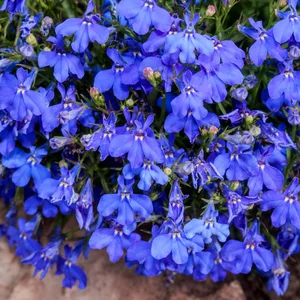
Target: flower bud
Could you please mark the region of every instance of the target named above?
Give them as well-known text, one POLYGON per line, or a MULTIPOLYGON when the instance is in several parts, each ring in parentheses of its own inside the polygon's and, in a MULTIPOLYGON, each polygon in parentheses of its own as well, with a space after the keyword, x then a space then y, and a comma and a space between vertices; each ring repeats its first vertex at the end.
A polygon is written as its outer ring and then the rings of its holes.
POLYGON ((161 73, 159 71, 155 71, 154 74, 154 78, 156 79, 160 79, 161 77, 161 73))
POLYGON ((244 84, 250 89, 254 88, 258 82, 257 78, 253 75, 249 75, 247 76, 246 76, 244 80, 244 84))
POLYGON ((91 87, 90 90, 90 95, 92 99, 97 106, 102 108, 106 108, 106 105, 104 96, 100 93, 99 92, 98 88, 94 87, 91 87))
POLYGON ((206 16, 210 16, 210 17, 214 15, 216 13, 216 9, 214 5, 209 5, 206 11, 206 16))
POLYGON ((151 67, 147 67, 143 69, 143 75, 147 80, 151 82, 153 79, 154 81, 154 71, 151 67))
POLYGON ((27 43, 32 45, 35 46, 38 44, 37 40, 34 35, 30 33, 26 39, 26 41, 27 43))
POLYGON ((289 59, 294 60, 298 59, 300 56, 300 51, 299 47, 298 47, 294 45, 293 44, 290 48, 288 55, 289 59))
POLYGON ((35 56, 35 52, 33 46, 31 44, 27 44, 21 47, 20 48, 20 53, 22 54, 23 58, 28 59, 33 59, 35 56))
POLYGON ((280 7, 283 7, 287 5, 287 1, 285 0, 280 0, 280 4, 279 2, 280 7))
POLYGON ((176 167, 176 172, 183 175, 190 175, 194 170, 194 166, 192 162, 188 161, 185 162, 181 164, 176 167))
POLYGON ((254 119, 253 120, 253 116, 252 115, 248 115, 245 119, 246 123, 248 124, 252 124, 254 119))
POLYGON ((230 188, 232 191, 236 191, 239 187, 240 182, 238 181, 233 182, 230 186, 230 188))
POLYGON ((209 129, 209 133, 214 136, 215 135, 218 133, 218 128, 216 126, 212 125, 209 129))
POLYGON ((49 144, 52 149, 58 149, 64 147, 64 146, 72 143, 73 142, 73 138, 63 137, 54 137, 50 139, 49 144))
POLYGON ((164 172, 167 176, 170 176, 172 174, 172 170, 170 168, 166 168, 165 167, 164 172))
POLYGON ((243 144, 250 145, 254 142, 254 138, 252 134, 248 131, 244 131, 242 134, 241 139, 241 143, 243 144))
POLYGON ((248 95, 248 91, 247 91, 246 87, 242 86, 244 87, 237 88, 232 91, 231 94, 232 97, 237 100, 242 101, 246 99, 248 95))
POLYGON ((255 137, 259 136, 261 134, 261 130, 260 127, 253 125, 250 130, 250 133, 255 137))
POLYGON ((134 106, 135 103, 133 99, 129 98, 130 99, 126 100, 126 106, 130 108, 134 106))

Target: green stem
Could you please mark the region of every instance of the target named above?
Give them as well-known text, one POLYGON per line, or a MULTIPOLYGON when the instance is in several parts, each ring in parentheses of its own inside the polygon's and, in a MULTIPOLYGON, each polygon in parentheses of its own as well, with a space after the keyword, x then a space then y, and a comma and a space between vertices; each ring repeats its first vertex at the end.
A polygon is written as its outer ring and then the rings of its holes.
POLYGON ((223 115, 224 114, 225 115, 226 113, 227 115, 227 113, 224 107, 221 102, 218 102, 217 104, 220 109, 223 115))

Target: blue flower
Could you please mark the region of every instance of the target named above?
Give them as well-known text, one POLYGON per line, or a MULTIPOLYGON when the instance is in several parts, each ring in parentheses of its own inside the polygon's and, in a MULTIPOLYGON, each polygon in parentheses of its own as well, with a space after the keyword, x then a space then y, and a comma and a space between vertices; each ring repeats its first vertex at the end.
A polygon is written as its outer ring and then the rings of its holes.
POLYGON ((42 94, 36 91, 31 90, 31 87, 36 75, 37 71, 35 70, 31 71, 29 74, 27 70, 20 68, 16 72, 17 78, 10 76, 10 81, 8 85, 1 81, 0 86, 0 96, 1 98, 0 109, 7 109, 14 120, 18 121, 22 121, 25 117, 28 110, 35 115, 41 115, 45 109, 45 100, 42 94))
POLYGON ((162 272, 163 267, 163 263, 159 260, 155 259, 151 254, 151 242, 142 241, 138 241, 132 244, 131 244, 127 251, 127 254, 126 259, 131 262, 135 261, 139 263, 139 269, 143 268, 142 269, 142 271, 143 275, 148 276, 156 276, 162 272))
POLYGON ((170 29, 172 20, 170 14, 165 10, 160 7, 156 4, 156 0, 122 0, 117 6, 116 11, 118 15, 123 16, 128 19, 135 32, 139 34, 146 34, 149 30, 150 26, 152 25, 158 30, 162 32, 166 32, 170 29))
POLYGON ((288 272, 285 266, 285 262, 283 260, 279 251, 277 251, 277 253, 272 270, 272 274, 268 280, 267 286, 268 285, 268 290, 274 290, 278 296, 282 296, 286 291, 288 287, 289 283, 290 276, 290 272, 288 272))
POLYGON ((141 121, 136 120, 135 123, 136 127, 131 134, 124 134, 116 135, 112 140, 109 147, 109 152, 112 157, 119 157, 127 153, 129 153, 127 157, 133 169, 139 168, 143 163, 145 158, 158 163, 163 163, 164 159, 162 151, 159 142, 155 138, 153 132, 150 127, 154 119, 154 115, 149 115, 143 125, 141 121))
POLYGON ((100 22, 100 18, 98 15, 90 14, 94 9, 95 5, 93 0, 89 0, 87 8, 85 13, 82 19, 78 18, 72 18, 65 21, 56 27, 55 31, 57 35, 69 36, 75 33, 75 40, 71 43, 72 49, 76 52, 84 52, 87 48, 89 44, 89 41, 96 42, 100 44, 104 44, 107 42, 109 35, 109 30, 105 27, 98 24, 100 22))
POLYGON ((210 99, 211 95, 204 85, 199 85, 196 75, 193 75, 191 71, 188 71, 183 74, 182 78, 183 82, 181 89, 181 94, 172 100, 171 104, 172 108, 174 114, 182 118, 186 117, 189 112, 191 112, 193 116, 196 120, 201 120, 206 117, 208 113, 206 109, 204 108, 203 104, 203 100, 210 99))
POLYGON ((48 200, 47 199, 43 199, 35 195, 26 199, 24 203, 24 209, 27 214, 32 215, 36 214, 36 211, 37 213, 39 207, 42 207, 42 215, 46 217, 47 218, 52 218, 56 216, 59 209, 48 200))
POLYGON ((152 202, 150 198, 146 195, 138 194, 134 194, 132 188, 134 181, 132 180, 125 181, 123 176, 119 176, 118 181, 119 185, 118 194, 106 194, 102 196, 99 202, 98 207, 98 212, 104 217, 110 216, 113 212, 118 211, 118 214, 116 220, 119 223, 123 225, 130 225, 134 223, 137 216, 145 220, 152 214, 153 208, 152 202))
POLYGON ((156 51, 164 45, 166 41, 168 35, 175 35, 182 30, 180 28, 180 24, 183 20, 179 18, 177 14, 173 14, 172 18, 171 16, 172 23, 171 27, 168 31, 162 32, 158 30, 156 30, 152 31, 146 42, 143 45, 143 49, 148 53, 154 52, 156 51))
POLYGON ((109 146, 112 139, 115 135, 116 133, 116 129, 115 127, 117 119, 114 113, 115 112, 111 112, 108 117, 107 119, 103 113, 103 124, 101 129, 93 133, 94 134, 83 135, 81 139, 80 140, 81 142, 84 146, 86 150, 97 150, 98 147, 101 155, 100 158, 102 161, 106 159, 109 154, 109 146))
POLYGON ((132 169, 130 164, 127 164, 123 169, 123 174, 125 179, 133 179, 136 175, 140 175, 140 180, 138 184, 138 188, 145 191, 149 190, 153 183, 153 181, 158 184, 163 185, 165 185, 168 181, 168 176, 156 165, 152 162, 148 160, 145 160, 142 166, 142 167, 136 169, 132 169))
POLYGON ((185 15, 186 28, 185 30, 175 35, 168 35, 166 41, 165 48, 165 52, 168 54, 179 52, 179 58, 182 63, 194 63, 196 58, 195 55, 195 49, 198 53, 202 53, 208 56, 212 54, 214 50, 212 41, 206 36, 200 34, 194 29, 194 25, 199 21, 200 17, 198 14, 195 15, 192 21, 190 21, 190 14, 185 15))
POLYGON ((248 145, 234 145, 228 142, 227 143, 227 147, 229 151, 228 153, 224 153, 217 156, 214 162, 215 167, 219 172, 222 175, 226 174, 228 180, 244 180, 256 175, 259 170, 257 160, 255 156, 252 153, 251 147, 248 145))
POLYGON ((277 191, 271 191, 273 190, 268 191, 262 195, 261 210, 263 211, 267 211, 271 209, 275 209, 274 210, 271 216, 272 223, 274 227, 280 227, 290 222, 297 228, 300 229, 300 204, 298 201, 298 194, 300 191, 299 178, 294 178, 290 185, 286 188, 284 192, 281 193, 277 191))
POLYGON ((212 236, 216 236, 220 242, 225 242, 230 233, 229 230, 229 225, 220 223, 217 219, 219 215, 218 211, 214 207, 213 203, 211 201, 207 207, 201 219, 193 219, 184 226, 184 231, 187 238, 192 238, 196 235, 201 235, 203 238, 205 243, 211 243, 212 239, 212 236))
POLYGON ((227 204, 229 214, 228 219, 228 223, 230 223, 233 219, 239 215, 244 213, 249 207, 251 205, 260 202, 261 200, 259 197, 255 196, 256 197, 243 196, 236 192, 231 191, 227 186, 223 185, 224 195, 226 199, 226 206, 227 204))
POLYGON ((21 261, 24 264, 29 264, 33 265, 35 269, 34 272, 33 276, 34 276, 41 271, 42 271, 40 277, 41 280, 45 277, 48 272, 49 268, 53 266, 57 261, 59 253, 60 248, 63 240, 61 239, 56 239, 56 240, 49 242, 45 247, 38 250, 26 257, 21 261))
POLYGON ((114 96, 120 100, 128 99, 129 93, 129 85, 135 85, 139 80, 139 74, 135 69, 133 73, 129 67, 129 66, 133 64, 133 58, 124 55, 120 55, 118 51, 112 48, 107 48, 107 55, 114 63, 111 69, 106 70, 102 70, 95 76, 94 85, 98 89, 100 93, 106 92, 112 88, 114 96))
POLYGON ((281 64, 279 70, 280 70, 280 74, 271 79, 268 85, 268 90, 269 94, 272 99, 277 99, 284 95, 284 97, 288 100, 298 99, 300 88, 300 71, 294 71, 293 66, 293 61, 288 61, 281 64))
POLYGON ((0 11, 6 11, 10 13, 10 20, 12 21, 14 14, 18 13, 23 14, 25 11, 25 6, 26 0, 4 0, 4 1, 0 9, 0 11))
POLYGON ((263 243, 265 242, 264 238, 260 235, 256 233, 251 230, 250 229, 242 242, 235 240, 230 240, 225 243, 221 251, 221 256, 224 261, 234 263, 237 269, 238 273, 246 274, 250 272, 254 263, 258 269, 264 272, 271 270, 274 260, 274 256, 271 251, 263 247, 263 243))
POLYGON ((238 28, 243 34, 247 35, 256 40, 256 42, 250 47, 249 52, 250 57, 256 66, 260 66, 266 59, 268 53, 270 57, 271 57, 280 61, 284 61, 287 57, 287 51, 281 47, 279 43, 274 40, 273 34, 272 30, 265 31, 262 25, 262 21, 255 22, 252 18, 249 18, 249 22, 253 28, 246 27, 238 24, 238 28))
POLYGON ((21 27, 20 26, 21 38, 25 39, 30 33, 32 29, 37 25, 40 20, 42 16, 42 13, 40 13, 34 16, 27 15, 23 21, 21 27))
POLYGON ((244 77, 239 68, 235 64, 231 63, 223 63, 216 65, 211 64, 211 60, 209 56, 206 61, 202 60, 198 62, 201 64, 201 71, 194 75, 195 79, 208 89, 211 96, 205 101, 212 104, 212 101, 219 102, 224 101, 227 95, 226 84, 233 86, 234 85, 243 83, 244 77))
POLYGON ((107 247, 107 252, 109 255, 111 262, 117 262, 123 256, 124 250, 129 248, 133 244, 137 242, 141 239, 139 235, 135 233, 132 233, 132 228, 121 225, 114 221, 110 223, 111 228, 100 228, 95 231, 92 235, 89 241, 89 246, 93 249, 102 249, 107 247))
POLYGON ((46 167, 41 164, 42 159, 48 153, 47 146, 43 146, 39 148, 31 147, 29 155, 20 149, 16 148, 7 156, 3 156, 2 161, 3 165, 8 168, 19 168, 13 173, 12 180, 17 186, 22 187, 26 186, 29 182, 30 178, 32 177, 34 181, 35 187, 38 188, 43 181, 50 176, 50 172, 46 167))
POLYGON ((188 198, 188 195, 183 195, 178 180, 175 180, 173 183, 170 194, 169 198, 169 202, 168 211, 167 217, 171 219, 174 223, 178 225, 182 224, 184 217, 184 205, 183 201, 187 198, 188 198))
POLYGON ((193 158, 192 162, 193 164, 193 168, 192 177, 194 188, 197 189, 201 188, 201 187, 212 179, 219 179, 223 180, 223 178, 219 173, 215 166, 210 162, 206 162, 204 159, 204 154, 203 150, 201 150, 198 156, 193 158))
POLYGON ((277 11, 276 12, 277 16, 284 20, 279 21, 274 25, 273 30, 273 35, 276 41, 281 44, 287 42, 292 36, 293 35, 296 41, 300 43, 300 23, 299 16, 295 7, 291 6, 290 7, 290 11, 283 12, 277 11))
POLYGON ((279 191, 282 187, 284 182, 284 177, 282 173, 276 168, 270 165, 267 160, 268 156, 270 156, 274 150, 274 144, 265 149, 262 154, 256 155, 258 162, 259 169, 258 173, 254 176, 249 178, 248 183, 249 191, 249 195, 252 196, 258 195, 259 192, 262 191, 264 185, 271 190, 279 191))
POLYGON ((41 51, 38 58, 38 63, 40 68, 43 68, 47 66, 54 67, 54 76, 58 82, 63 82, 67 80, 70 73, 76 75, 79 79, 83 78, 84 74, 84 69, 82 64, 79 58, 73 54, 67 53, 64 49, 64 43, 63 36, 59 34, 56 38, 54 37, 50 37, 46 40, 52 43, 56 46, 53 51, 41 51))
POLYGON ((77 176, 80 169, 80 164, 76 164, 70 171, 64 166, 60 167, 61 176, 58 180, 50 178, 45 179, 38 188, 39 196, 44 199, 50 199, 50 202, 54 203, 56 202, 65 201, 68 206, 71 206, 77 200, 79 195, 75 191, 73 185, 75 182, 77 176))
POLYGON ((57 263, 57 270, 56 275, 59 275, 64 274, 64 278, 62 282, 63 287, 70 288, 71 288, 75 285, 77 280, 79 281, 78 289, 85 289, 87 284, 87 279, 86 275, 82 269, 77 265, 75 264, 79 257, 81 253, 81 245, 78 246, 73 249, 67 245, 65 245, 64 248, 64 254, 65 254, 64 258, 60 256, 58 256, 57 263))
POLYGON ((191 249, 195 252, 201 252, 204 246, 202 238, 193 241, 186 238, 184 232, 181 227, 176 225, 172 222, 168 221, 162 225, 160 233, 153 239, 151 249, 151 253, 154 258, 159 260, 165 258, 171 253, 173 261, 177 264, 184 264, 188 262, 189 254, 188 249, 191 249))
POLYGON ((80 229, 84 228, 89 231, 90 229, 90 223, 94 221, 93 208, 93 200, 92 185, 90 177, 86 182, 85 185, 82 190, 79 198, 76 202, 76 206, 75 211, 76 218, 79 225, 80 229))
POLYGON ((192 112, 190 112, 183 118, 182 118, 178 116, 173 113, 169 114, 166 119, 164 124, 164 128, 166 132, 171 133, 178 132, 184 129, 185 134, 187 135, 191 143, 195 143, 194 142, 196 138, 200 133, 200 128, 203 128, 210 127, 213 125, 217 127, 221 126, 220 125, 218 117, 213 113, 208 113, 206 117, 200 120, 196 120, 193 116, 192 112))
POLYGON ((39 215, 35 215, 32 219, 27 222, 22 218, 18 219, 18 229, 12 226, 9 226, 6 233, 9 241, 10 245, 16 245, 16 249, 15 253, 19 256, 25 257, 40 249, 41 245, 34 239, 32 237, 39 222, 40 222, 41 218, 39 215))

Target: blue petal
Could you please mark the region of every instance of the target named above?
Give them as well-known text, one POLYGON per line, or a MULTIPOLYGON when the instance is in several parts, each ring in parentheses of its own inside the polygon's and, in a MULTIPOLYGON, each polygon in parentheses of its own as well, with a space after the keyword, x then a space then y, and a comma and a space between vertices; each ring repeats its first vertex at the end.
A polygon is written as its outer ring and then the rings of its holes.
POLYGON ((154 238, 152 242, 151 251, 152 256, 157 259, 161 259, 166 257, 171 253, 172 247, 172 239, 171 235, 167 234, 163 234, 154 238))
POLYGON ((12 180, 14 184, 20 187, 23 187, 27 185, 31 177, 31 168, 29 164, 24 164, 24 165, 14 172, 13 177, 12 175, 12 180))

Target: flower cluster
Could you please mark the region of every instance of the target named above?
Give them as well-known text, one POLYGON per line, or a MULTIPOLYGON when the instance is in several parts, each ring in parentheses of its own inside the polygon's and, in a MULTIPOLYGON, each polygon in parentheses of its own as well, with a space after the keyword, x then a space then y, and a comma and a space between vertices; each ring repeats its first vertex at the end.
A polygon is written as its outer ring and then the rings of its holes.
POLYGON ((227 273, 247 274, 254 270, 266 279, 268 287, 281 296, 287 290, 289 281, 288 258, 299 250, 300 222, 299 184, 300 166, 299 144, 300 104, 300 20, 297 10, 297 1, 275 1, 268 20, 240 19, 238 24, 230 21, 236 17, 234 8, 248 1, 205 1, 105 0, 101 7, 89 0, 87 6, 80 4, 72 13, 44 4, 24 0, 5 0, 0 10, 6 23, 4 41, 8 47, 0 49, 0 106, 1 200, 5 209, 5 221, 0 227, 1 236, 5 236, 23 263, 33 265, 41 279, 55 266, 57 275, 63 275, 62 286, 70 288, 76 284, 81 290, 87 286, 87 277, 77 262, 80 256, 87 258, 91 249, 105 249, 112 263, 124 258, 128 267, 136 266, 136 274, 155 276, 166 271, 190 275, 197 281, 210 277, 214 282, 224 280, 227 273), (30 16, 33 7, 42 13, 30 16), (43 16, 45 6, 49 16, 43 16))

